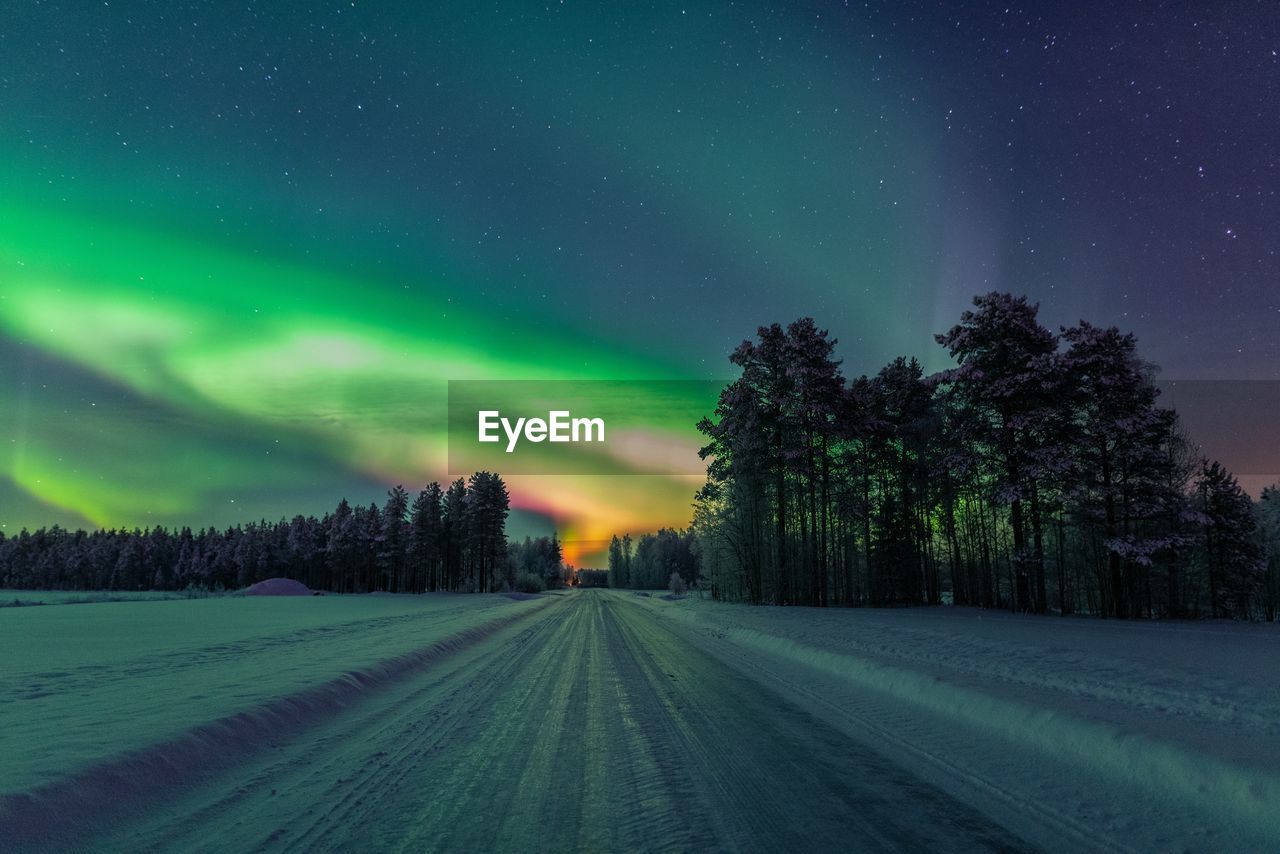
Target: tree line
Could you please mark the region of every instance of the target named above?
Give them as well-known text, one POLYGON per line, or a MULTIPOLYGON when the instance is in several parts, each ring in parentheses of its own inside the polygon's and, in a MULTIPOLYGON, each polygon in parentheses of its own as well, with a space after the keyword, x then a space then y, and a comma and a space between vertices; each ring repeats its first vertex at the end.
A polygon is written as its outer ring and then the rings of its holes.
POLYGON ((672 574, 679 576, 685 585, 694 587, 698 582, 701 564, 695 535, 692 530, 661 529, 654 533, 645 534, 633 541, 630 534, 612 537, 609 548, 607 581, 610 587, 629 589, 663 589, 670 587, 672 574))
POLYGON ((126 590, 239 589, 271 577, 290 577, 318 590, 347 593, 381 591, 392 592, 538 590, 561 585, 565 579, 561 547, 555 535, 508 544, 505 531, 510 496, 500 475, 479 471, 466 480, 459 478, 445 487, 434 481, 412 499, 401 485, 390 490, 383 505, 351 506, 345 499, 322 517, 296 515, 291 521, 261 522, 220 529, 174 529, 70 531, 57 526, 0 538, 0 587, 27 589, 85 589, 126 590))
POLYGON ((847 379, 834 355, 835 342, 809 318, 763 327, 729 356, 742 375, 722 390, 714 414, 700 423, 709 475, 696 500, 693 530, 707 584, 716 598, 759 603, 854 606, 955 603, 1033 612, 1084 613, 1123 618, 1216 617, 1275 619, 1280 600, 1280 490, 1268 489, 1256 504, 1219 463, 1202 459, 1181 428, 1176 411, 1158 406, 1154 367, 1139 357, 1134 335, 1084 322, 1054 333, 1038 322, 1038 307, 1025 297, 989 292, 937 339, 957 366, 928 376, 916 359, 898 358, 873 375, 847 379))

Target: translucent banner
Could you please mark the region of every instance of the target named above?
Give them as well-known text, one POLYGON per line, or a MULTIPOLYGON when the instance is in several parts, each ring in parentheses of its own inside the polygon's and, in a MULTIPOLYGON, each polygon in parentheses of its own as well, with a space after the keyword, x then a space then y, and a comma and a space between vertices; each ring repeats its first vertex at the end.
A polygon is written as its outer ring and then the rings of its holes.
POLYGON ((450 381, 448 385, 448 463, 450 475, 486 469, 504 474, 648 475, 701 474, 707 469, 697 452, 705 442, 695 425, 713 411, 724 380, 690 381, 646 380, 606 381, 492 381, 450 381))

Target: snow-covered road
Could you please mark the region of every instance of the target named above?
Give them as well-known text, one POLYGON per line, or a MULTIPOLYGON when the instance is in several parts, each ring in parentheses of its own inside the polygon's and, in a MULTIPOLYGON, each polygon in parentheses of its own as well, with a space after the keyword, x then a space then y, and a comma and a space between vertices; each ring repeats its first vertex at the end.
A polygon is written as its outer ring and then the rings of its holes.
POLYGON ((90 767, 29 797, 7 795, 0 810, 0 832, 24 847, 86 846, 98 850, 718 850, 964 850, 1027 847, 992 821, 813 716, 799 703, 704 651, 696 633, 662 617, 630 594, 579 590, 519 612, 418 664, 402 666, 325 708, 295 698, 267 713, 223 719, 200 739, 226 739, 227 752, 194 750, 179 738, 140 766, 90 767), (88 789, 150 767, 152 779, 129 780, 116 798, 97 798, 88 789))
POLYGON ((746 608, 616 591, 584 590, 526 598, 460 596, 139 603, 22 609, 0 628, 0 643, 26 645, 1 673, 0 850, 236 851, 419 850, 469 851, 1276 850, 1277 749, 1274 626, 1108 624, 953 610, 879 611, 746 608), (55 644, 78 626, 76 643, 55 644))

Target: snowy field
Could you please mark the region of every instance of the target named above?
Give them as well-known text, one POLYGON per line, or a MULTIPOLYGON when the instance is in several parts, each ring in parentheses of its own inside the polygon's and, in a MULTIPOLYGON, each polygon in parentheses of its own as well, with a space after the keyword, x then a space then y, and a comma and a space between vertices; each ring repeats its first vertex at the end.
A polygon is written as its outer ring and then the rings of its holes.
MULTIPOLYGON (((110 755, 144 747, 189 732, 193 727, 380 665, 490 621, 503 620, 534 605, 499 596, 439 595, 425 596, 223 597, 188 600, 163 599, 3 609, 0 613, 0 757, 0 792, 20 791, 56 780, 110 755)), ((36 594, 30 600, 59 601, 60 595, 36 594)))
POLYGON ((964 609, 852 610, 754 608, 585 589, 518 600, 504 596, 345 596, 132 601, 0 609, 0 850, 491 850, 1280 851, 1280 634, 1273 625, 1123 623, 1022 617, 964 609))

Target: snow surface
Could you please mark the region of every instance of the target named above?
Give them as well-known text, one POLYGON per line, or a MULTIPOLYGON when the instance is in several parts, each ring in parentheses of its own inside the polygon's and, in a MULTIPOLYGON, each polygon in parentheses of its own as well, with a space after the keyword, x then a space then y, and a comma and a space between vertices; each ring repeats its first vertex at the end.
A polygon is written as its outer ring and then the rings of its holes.
POLYGON ((521 598, 496 595, 245 597, 0 610, 0 850, 941 850, 1280 851, 1278 627, 1223 624, 1146 624, 1026 617, 964 609, 864 610, 752 608, 599 589, 521 598))
MULTIPOLYGON (((1061 824, 1057 831, 1139 850, 1280 850, 1280 626, 1221 622, 1148 623, 1036 617, 964 608, 872 609, 753 608, 688 599, 677 602, 643 601, 656 614, 694 629, 724 657, 792 691, 823 716, 843 721, 944 786, 982 788, 1014 810, 1036 807, 1040 822, 1061 824)), ((1034 829, 1013 824, 1035 838, 1034 829)))
POLYGON ((142 747, 186 732, 196 726, 429 646, 461 631, 540 604, 492 596, 436 594, 427 596, 224 597, 190 600, 108 602, 90 606, 13 608, 0 611, 0 739, 0 793, 22 790, 55 780, 106 756, 142 747))

